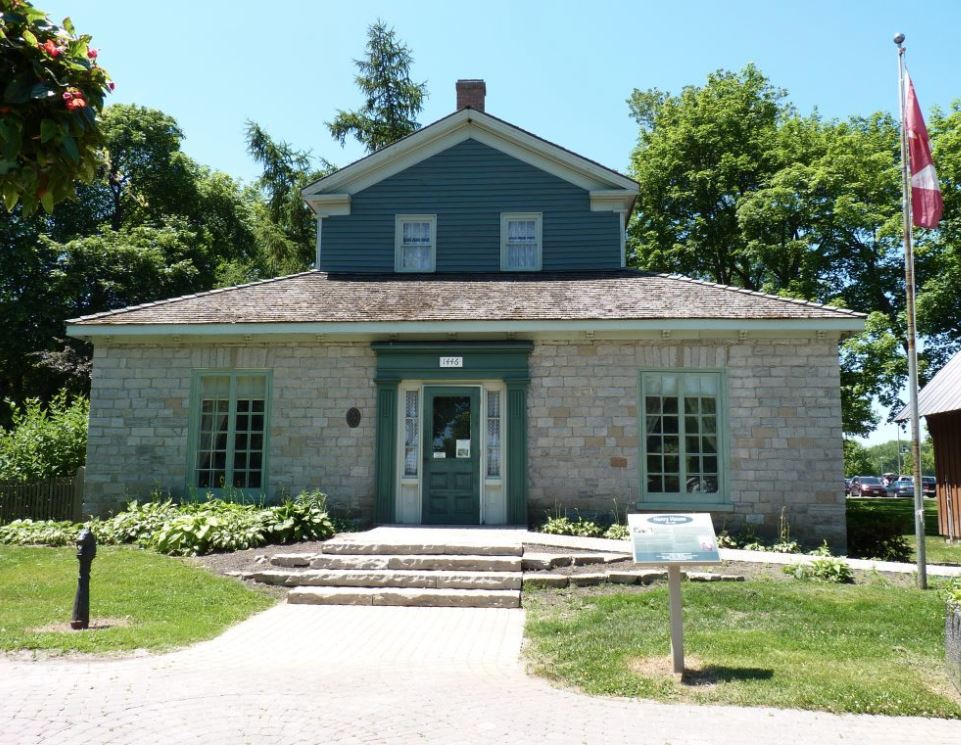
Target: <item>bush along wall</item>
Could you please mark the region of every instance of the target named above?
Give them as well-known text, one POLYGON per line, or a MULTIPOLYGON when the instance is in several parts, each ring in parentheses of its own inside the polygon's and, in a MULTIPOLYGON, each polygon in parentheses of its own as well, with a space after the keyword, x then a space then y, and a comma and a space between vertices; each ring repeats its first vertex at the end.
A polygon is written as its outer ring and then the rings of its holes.
MULTIPOLYGON (((178 505, 169 500, 130 503, 125 510, 110 518, 92 520, 87 523, 101 544, 135 544, 170 555, 187 556, 254 548, 271 543, 286 544, 308 540, 325 540, 334 534, 335 528, 327 512, 325 494, 316 491, 304 493, 279 505, 263 507, 225 502, 217 499, 178 505)), ((64 546, 73 544, 82 525, 69 522, 18 520, 0 526, 0 544, 64 546)))

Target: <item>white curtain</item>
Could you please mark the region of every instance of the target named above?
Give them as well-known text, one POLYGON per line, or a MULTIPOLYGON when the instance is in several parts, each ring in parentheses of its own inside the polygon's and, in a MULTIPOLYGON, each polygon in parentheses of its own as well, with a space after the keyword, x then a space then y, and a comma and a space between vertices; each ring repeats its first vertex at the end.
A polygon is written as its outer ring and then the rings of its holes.
POLYGON ((537 269, 537 247, 536 220, 507 220, 507 259, 508 267, 512 269, 537 269))
POLYGON ((404 222, 402 226, 402 247, 403 267, 410 270, 429 271, 431 262, 431 226, 429 222, 404 222))

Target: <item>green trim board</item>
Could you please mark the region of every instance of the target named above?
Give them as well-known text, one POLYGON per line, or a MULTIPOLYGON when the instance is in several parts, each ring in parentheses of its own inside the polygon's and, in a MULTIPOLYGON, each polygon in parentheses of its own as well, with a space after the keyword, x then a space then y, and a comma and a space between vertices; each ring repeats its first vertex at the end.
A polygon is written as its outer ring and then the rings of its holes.
POLYGON ((269 494, 269 482, 272 381, 272 370, 236 368, 224 369, 214 368, 192 369, 189 405, 187 447, 187 460, 185 474, 185 495, 199 497, 210 493, 217 497, 236 496, 262 498, 269 494), (227 486, 219 487, 197 486, 195 476, 199 438, 201 427, 201 398, 202 380, 206 377, 225 377, 229 380, 226 449, 224 470, 226 481, 231 481, 234 473, 236 451, 237 397, 237 379, 243 377, 264 378, 264 403, 260 477, 260 487, 239 487, 227 486))
POLYGON ((507 415, 504 421, 507 452, 502 454, 502 462, 506 464, 507 512, 509 524, 527 524, 527 387, 530 381, 529 357, 534 345, 528 341, 503 341, 499 342, 375 342, 371 345, 377 356, 375 382, 377 386, 375 506, 375 520, 380 523, 393 523, 396 519, 397 447, 398 387, 402 380, 442 381, 454 385, 460 382, 479 382, 485 380, 503 380, 507 387, 507 415), (447 358, 447 363, 455 366, 442 366, 441 358, 447 358))
MULTIPOLYGON (((726 370, 719 368, 647 368, 639 370, 638 378, 637 421, 639 444, 638 457, 640 481, 637 508, 644 510, 657 509, 697 509, 725 511, 725 506, 732 504, 729 489, 729 448, 727 388, 726 370), (677 376, 677 391, 678 409, 676 413, 678 448, 676 455, 678 463, 676 468, 663 467, 662 471, 677 471, 679 484, 679 491, 648 491, 648 455, 648 438, 652 436, 656 438, 659 433, 648 433, 647 426, 646 398, 649 392, 645 388, 645 375, 677 376), (698 420, 696 424, 700 432, 703 416, 698 412, 687 412, 686 407, 684 382, 698 375, 711 375, 717 378, 716 410, 708 417, 716 421, 715 431, 716 439, 716 451, 713 456, 717 459, 717 491, 712 493, 700 491, 688 492, 684 490, 688 449, 686 442, 688 434, 697 439, 698 433, 688 433, 686 420, 693 418, 698 420)), ((660 417, 662 412, 658 411, 655 415, 660 417)))

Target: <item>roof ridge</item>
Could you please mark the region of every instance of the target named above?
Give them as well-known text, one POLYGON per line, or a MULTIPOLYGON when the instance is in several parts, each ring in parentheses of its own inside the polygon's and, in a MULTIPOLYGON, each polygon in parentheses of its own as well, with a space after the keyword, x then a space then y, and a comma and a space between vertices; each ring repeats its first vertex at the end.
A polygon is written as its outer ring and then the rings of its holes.
POLYGON ((723 289, 758 297, 787 302, 809 307, 821 308, 846 314, 855 317, 867 318, 867 314, 846 308, 833 306, 822 303, 777 295, 735 286, 701 280, 677 273, 657 273, 658 276, 699 285, 723 289))
POLYGON ((301 272, 235 285, 194 293, 149 302, 77 317, 76 318, 66 319, 65 323, 71 323, 98 319, 152 307, 171 304, 180 301, 213 295, 239 289, 276 282, 309 274, 324 274, 318 270, 311 269, 301 272))

